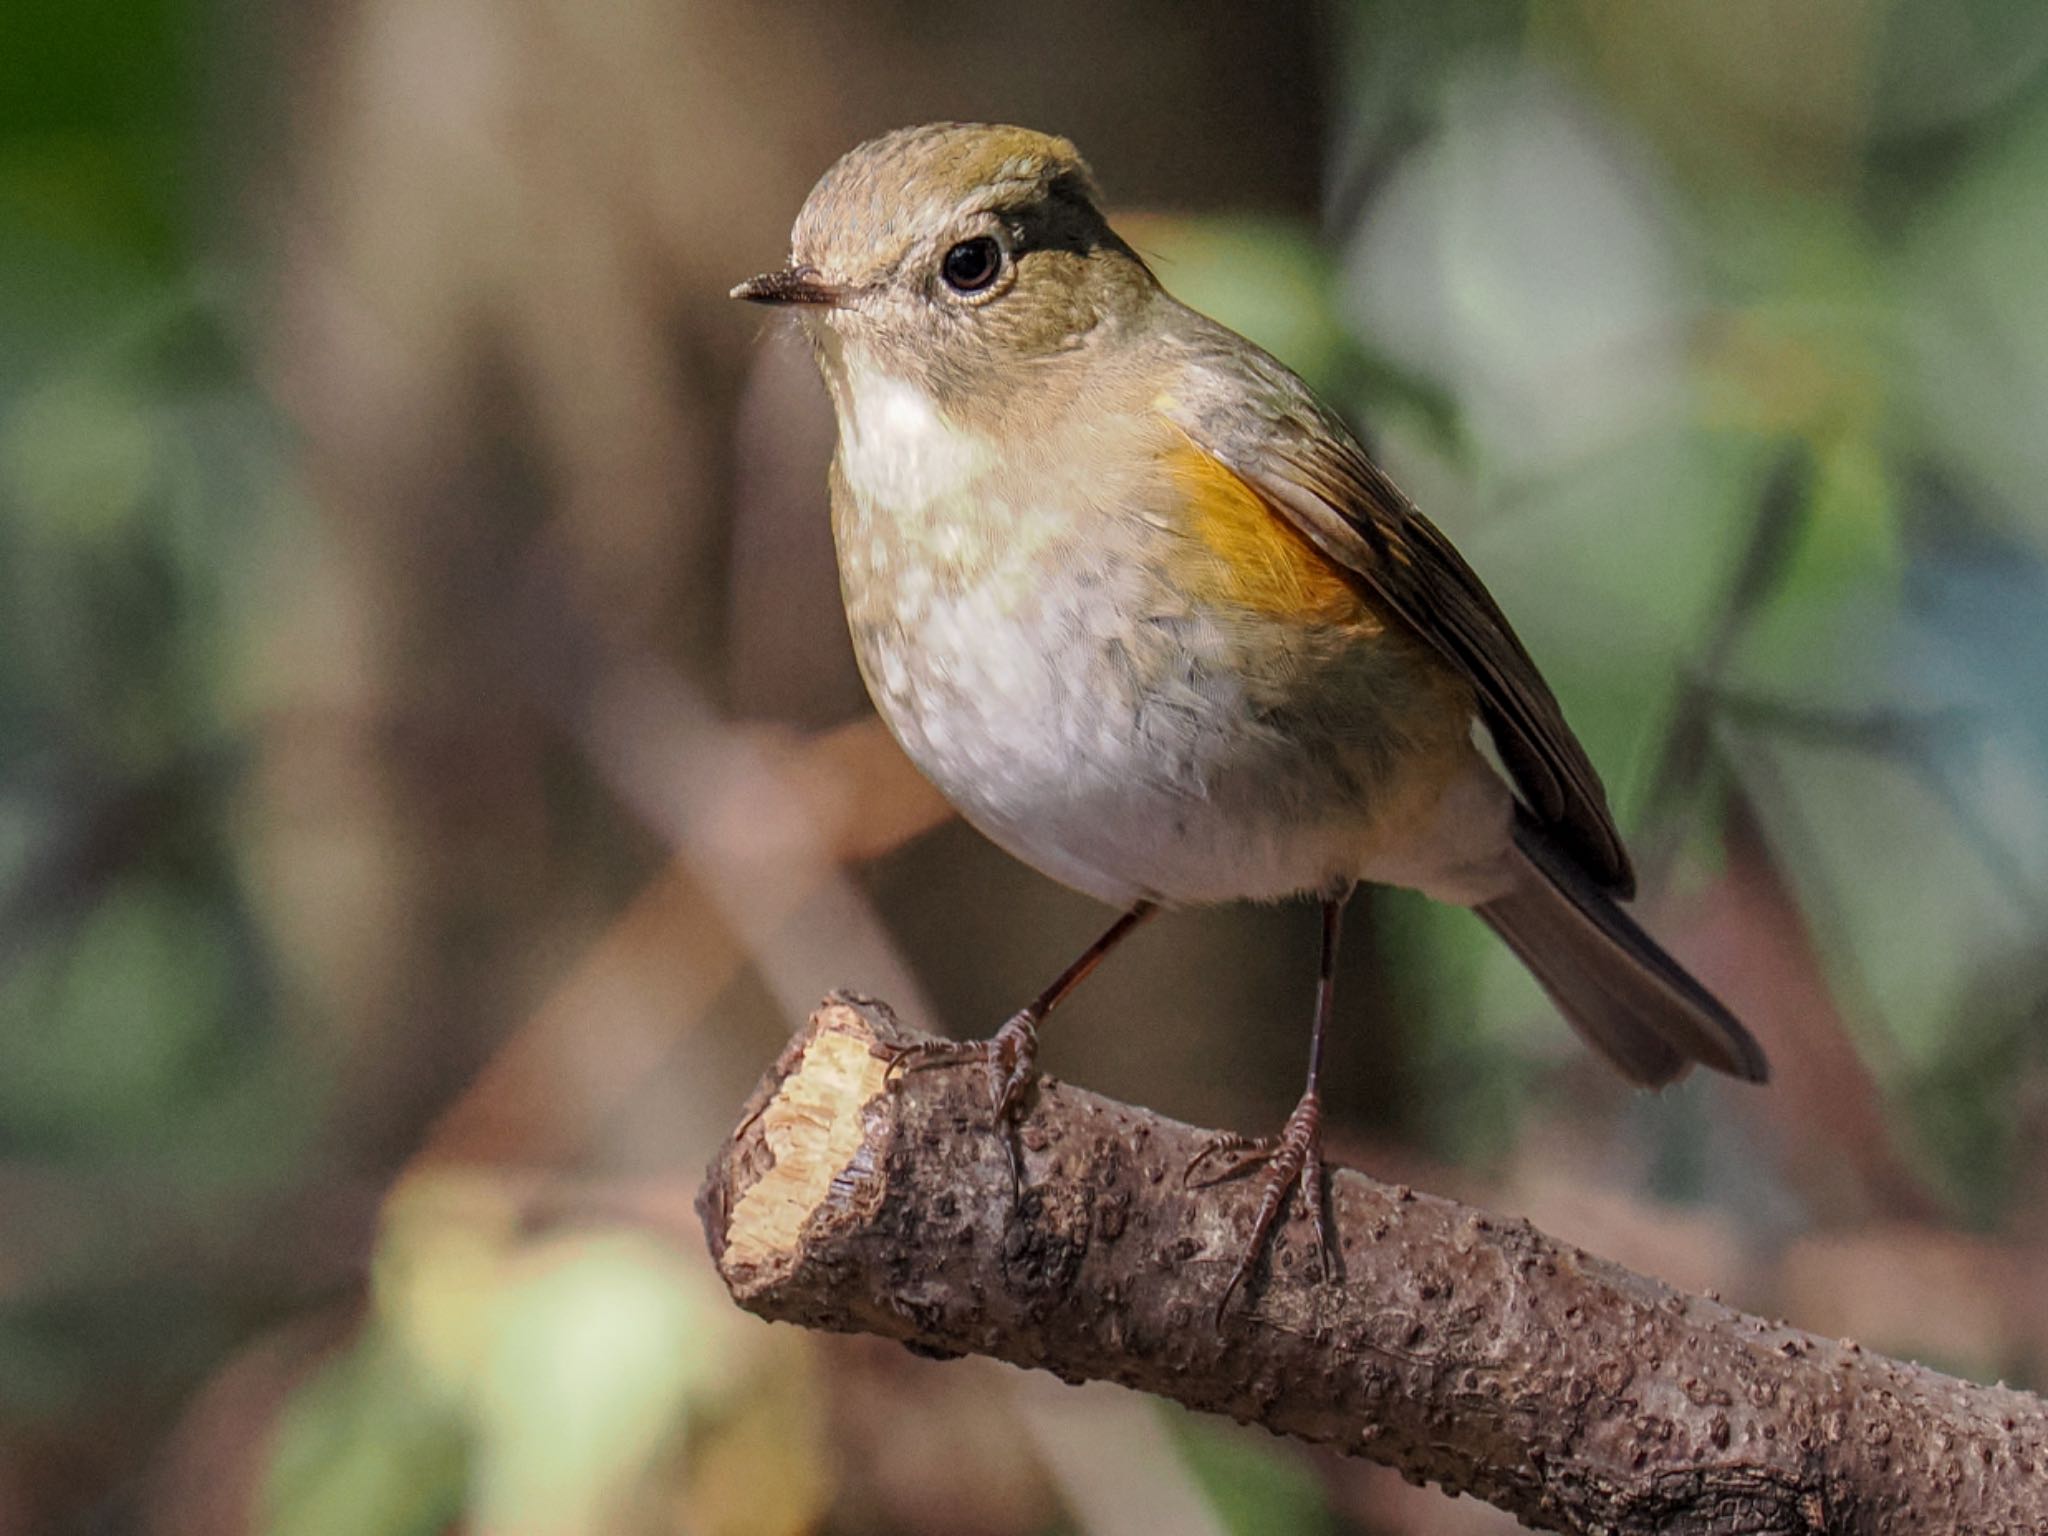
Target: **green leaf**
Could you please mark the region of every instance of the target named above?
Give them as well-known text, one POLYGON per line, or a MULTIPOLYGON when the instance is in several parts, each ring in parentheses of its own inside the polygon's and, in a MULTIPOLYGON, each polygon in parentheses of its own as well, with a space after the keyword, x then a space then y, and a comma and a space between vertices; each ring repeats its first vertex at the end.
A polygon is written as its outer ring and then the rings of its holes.
POLYGON ((499 1290, 491 1310, 491 1335, 474 1406, 477 1450, 475 1512, 480 1527, 498 1532, 601 1529, 667 1442, 679 1434, 687 1401, 705 1372, 718 1370, 699 1346, 719 1335, 703 1327, 704 1280, 649 1237, 622 1233, 561 1241, 530 1257, 499 1290))
POLYGON ((2048 243, 2048 103, 2043 103, 2007 134, 1993 139, 1965 164, 1950 194, 1916 221, 1916 234, 1905 255, 1911 325, 1907 385, 1926 442, 1990 497, 2007 530, 2048 551, 2048 432, 2042 428, 2042 401, 2048 401, 2048 284, 2041 281, 2041 255, 2048 243))
POLYGON ((266 1536, 431 1536, 446 1529, 462 1510, 466 1485, 465 1446, 460 1423, 421 1381, 414 1366, 389 1336, 373 1328, 344 1354, 331 1361, 292 1396, 277 1425, 263 1492, 266 1536))
POLYGON ((1740 555, 1755 526, 1768 457, 1767 444, 1742 434, 1714 433, 1676 420, 1629 438, 1540 480, 1494 487, 1470 531, 1452 530, 1527 645, 1599 769, 1625 827, 1649 788, 1680 681, 1718 623, 1740 555))
POLYGON ((1161 1409, 1179 1449, 1231 1536, 1315 1536, 1338 1529, 1319 1485, 1300 1457, 1272 1444, 1253 1441, 1244 1430, 1174 1410, 1161 1409))
POLYGON ((1124 233, 1176 298, 1236 331, 1278 357, 1319 390, 1332 390, 1346 350, 1342 329, 1334 322, 1330 304, 1330 261, 1311 227, 1297 221, 1248 215, 1169 217, 1154 215, 1119 220, 1124 233))

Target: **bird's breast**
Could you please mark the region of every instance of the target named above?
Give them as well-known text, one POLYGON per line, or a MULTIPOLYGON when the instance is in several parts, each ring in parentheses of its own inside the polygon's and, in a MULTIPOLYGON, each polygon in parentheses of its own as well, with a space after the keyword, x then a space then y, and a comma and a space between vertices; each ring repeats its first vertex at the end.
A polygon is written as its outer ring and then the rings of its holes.
POLYGON ((1406 740, 1423 683, 1404 648, 1388 644, 1351 587, 1226 471, 1210 469, 1192 446, 1110 420, 996 457, 929 407, 883 390, 866 397, 866 419, 844 419, 833 479, 833 514, 849 628, 872 699, 908 754, 972 823, 1046 874, 1111 901, 1149 895, 1194 902, 1322 887, 1356 869, 1373 815, 1395 789, 1389 773, 1418 743, 1406 740))

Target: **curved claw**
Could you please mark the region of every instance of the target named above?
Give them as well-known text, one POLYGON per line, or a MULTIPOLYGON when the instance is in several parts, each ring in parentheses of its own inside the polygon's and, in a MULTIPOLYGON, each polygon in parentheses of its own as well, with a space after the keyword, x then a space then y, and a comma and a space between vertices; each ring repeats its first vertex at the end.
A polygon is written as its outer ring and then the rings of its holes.
POLYGON ((905 1073, 967 1063, 980 1059, 987 1051, 987 1043, 977 1041, 925 1040, 902 1046, 886 1047, 887 1055, 884 1077, 885 1084, 893 1090, 905 1073))
POLYGON ((1250 1138, 1233 1132, 1219 1132, 1210 1136, 1183 1168, 1183 1187, 1190 1189, 1208 1188, 1227 1181, 1263 1160, 1270 1160, 1276 1149, 1274 1138, 1250 1138), (1234 1163, 1211 1176, 1197 1180, 1195 1176, 1200 1167, 1213 1157, 1236 1157, 1234 1163))

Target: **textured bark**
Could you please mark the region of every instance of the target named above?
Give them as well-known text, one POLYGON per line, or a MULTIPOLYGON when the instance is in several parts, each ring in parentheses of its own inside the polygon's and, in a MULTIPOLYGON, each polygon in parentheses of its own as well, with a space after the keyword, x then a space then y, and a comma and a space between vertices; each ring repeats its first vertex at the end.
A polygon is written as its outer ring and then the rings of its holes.
POLYGON ((714 1257, 735 1299, 761 1317, 891 1337, 929 1356, 975 1352, 1073 1379, 1104 1378, 1366 1457, 1500 1506, 1538 1529, 1616 1533, 1970 1533, 1987 1536, 2048 1532, 2048 1402, 2013 1390, 1978 1386, 1687 1295, 1502 1217, 1343 1171, 1331 1198, 1342 1277, 1318 1281, 1304 1222, 1287 1223, 1270 1263, 1217 1319, 1218 1301, 1250 1228, 1253 1181, 1189 1190, 1181 1175, 1206 1133, 1045 1079, 1018 1134, 1025 1188, 1016 1201, 983 1080, 978 1069, 918 1071, 889 1086, 874 1045, 914 1038, 877 1003, 832 999, 781 1055, 698 1198, 714 1257))

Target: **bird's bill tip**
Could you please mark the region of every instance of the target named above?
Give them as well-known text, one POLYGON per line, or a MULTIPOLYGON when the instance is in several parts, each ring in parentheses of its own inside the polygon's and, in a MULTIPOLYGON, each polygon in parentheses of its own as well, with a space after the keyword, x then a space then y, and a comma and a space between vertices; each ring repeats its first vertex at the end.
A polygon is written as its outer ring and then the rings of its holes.
POLYGON ((842 286, 824 281, 814 270, 798 266, 760 274, 743 282, 730 289, 730 298, 761 304, 833 307, 843 302, 846 293, 842 286))

